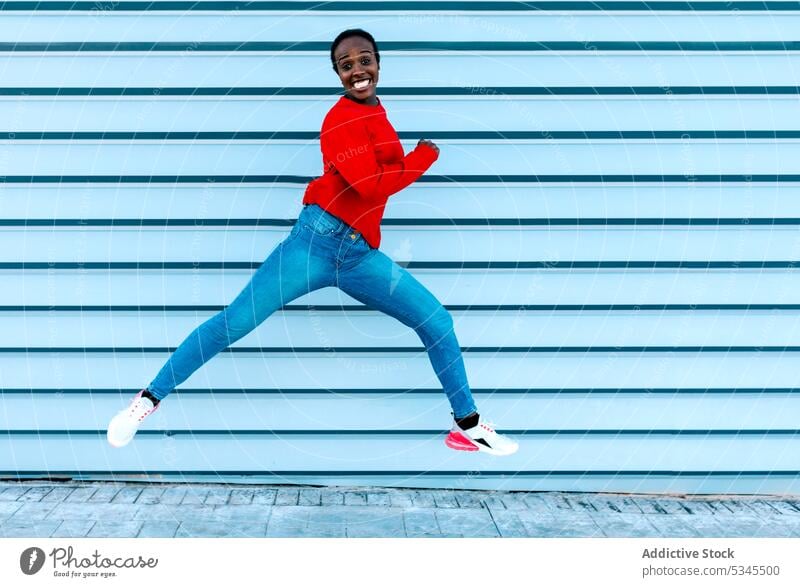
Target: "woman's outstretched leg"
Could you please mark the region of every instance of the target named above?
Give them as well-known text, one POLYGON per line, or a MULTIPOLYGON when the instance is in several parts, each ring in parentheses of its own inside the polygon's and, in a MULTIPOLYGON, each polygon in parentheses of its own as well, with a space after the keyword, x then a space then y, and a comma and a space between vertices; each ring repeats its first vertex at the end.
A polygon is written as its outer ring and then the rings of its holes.
POLYGON ((366 254, 363 260, 352 269, 339 272, 336 284, 341 290, 369 307, 390 315, 415 331, 424 344, 433 368, 451 405, 454 416, 459 419, 475 412, 476 408, 468 382, 461 351, 453 326, 452 317, 435 296, 408 272, 379 250, 375 249, 366 254))
POLYGON ((133 437, 140 422, 157 408, 161 400, 192 375, 195 371, 218 353, 231 345, 254 329, 269 316, 289 302, 311 291, 332 284, 332 272, 325 257, 311 255, 307 240, 299 237, 297 226, 290 236, 276 247, 231 304, 190 333, 170 357, 147 388, 139 392, 129 407, 115 416, 108 428, 108 440, 114 446, 125 446, 133 437))
POLYGON ((446 443, 450 447, 458 450, 481 451, 496 455, 512 454, 517 448, 516 442, 497 433, 480 418, 469 386, 460 346, 454 330, 452 317, 435 296, 408 272, 379 250, 375 249, 367 253, 361 261, 352 268, 338 272, 336 285, 344 292, 368 306, 391 316, 413 329, 424 344, 433 368, 449 400, 455 421, 446 443))
POLYGON ((178 347, 153 380, 147 389, 157 400, 161 400, 182 383, 201 366, 213 357, 252 331, 268 317, 289 302, 327 284, 325 272, 313 266, 314 257, 299 250, 293 250, 292 242, 282 243, 273 251, 230 305, 195 329, 178 347))

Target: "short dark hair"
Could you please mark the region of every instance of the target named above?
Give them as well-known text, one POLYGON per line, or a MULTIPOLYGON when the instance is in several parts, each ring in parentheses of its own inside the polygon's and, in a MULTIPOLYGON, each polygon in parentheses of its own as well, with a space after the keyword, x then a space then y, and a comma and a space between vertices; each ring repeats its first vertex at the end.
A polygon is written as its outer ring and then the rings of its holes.
POLYGON ((361 37, 370 42, 373 46, 376 60, 379 65, 380 61, 380 56, 377 44, 375 40, 371 34, 361 29, 349 29, 339 33, 331 44, 330 53, 331 62, 334 70, 338 75, 338 69, 334 54, 337 47, 341 41, 347 38, 356 36, 361 37))

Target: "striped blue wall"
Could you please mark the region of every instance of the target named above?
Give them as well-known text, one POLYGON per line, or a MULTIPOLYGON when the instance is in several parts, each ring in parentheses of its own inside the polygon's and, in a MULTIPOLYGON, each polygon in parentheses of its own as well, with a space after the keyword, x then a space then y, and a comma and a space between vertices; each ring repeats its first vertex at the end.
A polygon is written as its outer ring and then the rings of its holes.
POLYGON ((689 492, 798 492, 800 486, 800 183, 800 2, 725 2, 175 2, 1 2, 0 22, 0 477, 237 481, 550 490, 689 492), (364 27, 377 37, 383 55, 379 93, 407 150, 423 135, 441 145, 441 158, 422 180, 391 199, 384 222, 382 250, 410 269, 451 310, 479 408, 522 442, 519 453, 504 460, 450 451, 442 443, 450 408, 414 331, 329 287, 298 299, 200 370, 164 403, 128 448, 114 451, 105 442, 106 422, 151 377, 188 332, 227 304, 293 224, 305 184, 320 171, 318 127, 340 88, 327 59, 329 41, 343 28, 364 27))

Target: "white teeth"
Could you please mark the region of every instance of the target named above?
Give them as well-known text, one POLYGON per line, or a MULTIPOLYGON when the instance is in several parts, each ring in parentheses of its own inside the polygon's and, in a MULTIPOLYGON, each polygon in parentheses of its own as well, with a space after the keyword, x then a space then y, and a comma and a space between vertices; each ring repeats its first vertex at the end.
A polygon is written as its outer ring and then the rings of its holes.
POLYGON ((365 80, 361 80, 355 83, 354 86, 355 89, 361 89, 365 88, 369 85, 370 81, 371 80, 367 79, 365 80))

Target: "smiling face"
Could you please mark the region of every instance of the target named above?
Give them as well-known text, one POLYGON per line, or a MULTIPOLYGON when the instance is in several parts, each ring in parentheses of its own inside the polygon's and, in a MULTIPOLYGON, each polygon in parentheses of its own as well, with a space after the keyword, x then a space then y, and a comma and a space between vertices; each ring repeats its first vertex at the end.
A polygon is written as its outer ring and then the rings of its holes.
POLYGON ((344 38, 335 49, 334 54, 337 66, 337 72, 341 82, 346 91, 347 95, 357 101, 373 105, 378 103, 375 90, 379 76, 379 65, 376 59, 373 47, 369 40, 358 36, 344 38))

